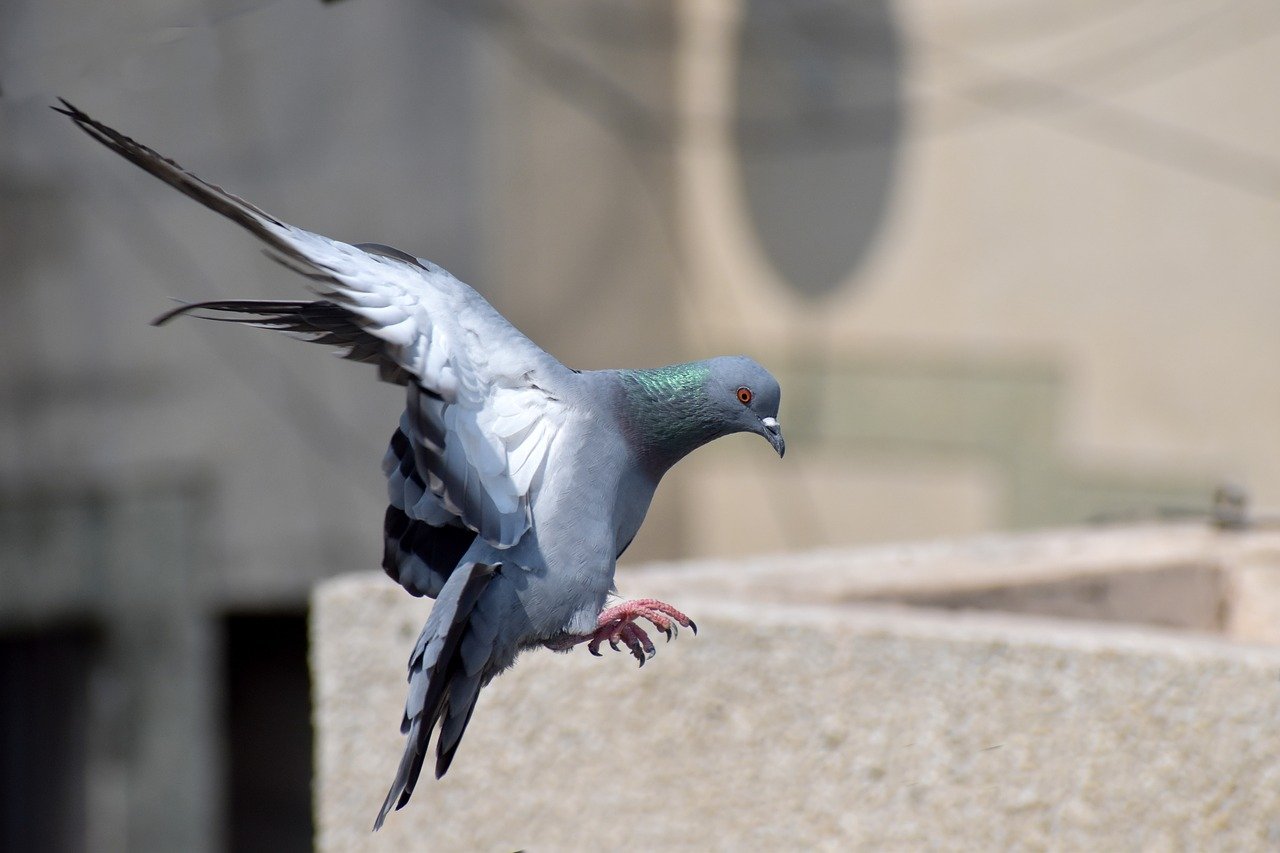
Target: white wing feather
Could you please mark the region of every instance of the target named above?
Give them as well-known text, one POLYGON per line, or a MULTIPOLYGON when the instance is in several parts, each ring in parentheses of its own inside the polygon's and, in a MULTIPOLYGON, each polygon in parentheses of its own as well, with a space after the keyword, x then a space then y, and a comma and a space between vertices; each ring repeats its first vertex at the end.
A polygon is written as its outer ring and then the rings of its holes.
MULTIPOLYGON (((386 343, 386 355, 417 378, 422 388, 442 399, 446 446, 438 457, 446 473, 428 477, 428 487, 451 512, 497 547, 513 546, 531 525, 530 507, 540 474, 565 417, 563 404, 545 388, 569 371, 520 333, 475 291, 438 266, 421 259, 416 264, 367 252, 360 248, 267 219, 262 224, 275 234, 322 277, 315 286, 319 295, 338 304, 355 316, 365 330, 386 343), (479 510, 472 509, 470 496, 456 492, 480 489, 479 510)), ((436 513, 422 506, 423 515, 436 513)))

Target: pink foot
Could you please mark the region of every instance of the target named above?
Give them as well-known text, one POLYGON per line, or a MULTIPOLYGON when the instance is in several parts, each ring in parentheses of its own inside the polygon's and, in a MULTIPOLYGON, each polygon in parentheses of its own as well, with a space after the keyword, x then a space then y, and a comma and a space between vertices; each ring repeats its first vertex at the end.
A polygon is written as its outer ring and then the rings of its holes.
POLYGON ((666 635, 668 641, 677 636, 679 626, 688 627, 697 635, 697 625, 678 609, 655 599, 639 599, 619 603, 603 610, 598 618, 597 628, 591 635, 569 636, 550 645, 554 648, 563 650, 584 642, 588 643, 588 649, 593 655, 601 656, 600 645, 606 641, 615 651, 619 650, 618 642, 624 643, 641 666, 657 652, 647 633, 635 621, 644 618, 666 635))

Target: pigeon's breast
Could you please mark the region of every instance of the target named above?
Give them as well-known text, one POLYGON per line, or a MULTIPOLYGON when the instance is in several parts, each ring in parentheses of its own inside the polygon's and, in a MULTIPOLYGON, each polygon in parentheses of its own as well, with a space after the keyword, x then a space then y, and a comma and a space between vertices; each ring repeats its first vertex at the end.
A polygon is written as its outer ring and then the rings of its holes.
POLYGON ((621 556, 638 532, 645 518, 657 485, 657 480, 640 466, 631 466, 622 474, 614 504, 613 515, 616 551, 614 556, 621 556))

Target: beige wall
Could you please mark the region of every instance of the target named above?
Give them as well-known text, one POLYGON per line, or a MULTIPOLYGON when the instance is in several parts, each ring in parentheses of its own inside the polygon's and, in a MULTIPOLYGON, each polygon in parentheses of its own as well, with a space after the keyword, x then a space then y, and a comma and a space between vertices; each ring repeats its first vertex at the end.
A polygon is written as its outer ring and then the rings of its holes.
MULTIPOLYGON (((991 3, 899 3, 894 7, 907 49, 901 85, 907 116, 889 211, 878 243, 840 291, 818 305, 792 296, 761 251, 745 206, 737 148, 708 118, 732 111, 735 32, 744 3, 706 0, 681 5, 677 94, 688 128, 678 152, 680 220, 697 309, 684 312, 686 334, 713 350, 751 345, 771 362, 805 373, 805 352, 819 351, 827 364, 817 397, 841 419, 807 432, 783 467, 771 465, 759 447, 724 449, 701 460, 692 504, 707 535, 689 544, 698 553, 871 540, 1046 522, 1078 521, 1099 510, 1156 503, 1207 502, 1207 486, 1219 478, 1238 478, 1262 504, 1280 504, 1280 395, 1280 336, 1276 332, 1280 267, 1280 160, 1280 114, 1269 107, 1280 66, 1275 7, 1255 1, 1211 9, 1201 4, 1150 4, 1124 8, 1078 0, 1018 11, 991 3), (1048 375, 1042 434, 1010 462, 998 432, 1016 416, 981 426, 992 446, 973 441, 968 409, 947 403, 943 391, 885 415, 893 400, 911 396, 920 370, 940 378, 956 368, 996 384, 1016 385, 1023 370, 1048 375), (821 506, 819 523, 782 532, 788 507, 807 502, 821 506), (858 432, 867 419, 887 421, 873 437, 858 432), (744 513, 757 537, 734 539, 744 513), (865 390, 868 375, 887 382, 880 396, 865 390), (747 488, 769 496, 742 510, 747 488)), ((784 427, 811 415, 784 404, 784 427)))

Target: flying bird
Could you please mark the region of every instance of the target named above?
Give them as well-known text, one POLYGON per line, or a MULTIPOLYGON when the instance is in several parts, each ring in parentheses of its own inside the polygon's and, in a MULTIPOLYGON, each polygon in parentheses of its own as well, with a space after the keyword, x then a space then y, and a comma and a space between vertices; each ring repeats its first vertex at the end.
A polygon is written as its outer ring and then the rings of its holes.
POLYGON ((435 774, 443 777, 453 759, 482 689, 526 650, 541 646, 563 651, 584 643, 598 656, 602 644, 623 645, 643 664, 656 650, 640 619, 672 638, 680 627, 697 628, 682 611, 654 599, 613 601, 615 563, 637 533, 662 475, 692 450, 723 436, 742 432, 760 434, 781 456, 786 448, 778 421, 781 387, 772 375, 749 357, 731 356, 644 370, 580 371, 568 368, 523 335, 474 290, 431 262, 380 244, 349 244, 294 227, 214 185, 64 102, 57 108, 90 137, 186 195, 242 226, 266 244, 269 255, 309 279, 316 301, 224 300, 185 305, 156 319, 157 325, 185 314, 261 327, 337 348, 345 358, 375 365, 381 379, 405 387, 406 406, 383 461, 390 496, 384 522, 383 569, 411 594, 436 600, 408 661, 408 695, 400 729, 408 738, 403 756, 373 829, 409 801, 437 727, 435 774))

